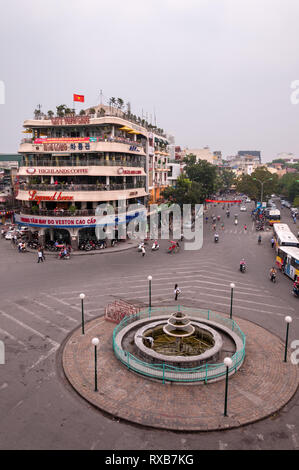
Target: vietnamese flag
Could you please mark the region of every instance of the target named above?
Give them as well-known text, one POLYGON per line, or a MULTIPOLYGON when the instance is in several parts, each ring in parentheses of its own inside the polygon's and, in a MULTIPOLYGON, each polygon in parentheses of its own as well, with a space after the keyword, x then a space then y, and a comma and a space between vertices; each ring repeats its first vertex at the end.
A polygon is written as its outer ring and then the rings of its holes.
POLYGON ((74 94, 73 97, 73 101, 80 102, 84 102, 84 95, 82 95, 74 94))

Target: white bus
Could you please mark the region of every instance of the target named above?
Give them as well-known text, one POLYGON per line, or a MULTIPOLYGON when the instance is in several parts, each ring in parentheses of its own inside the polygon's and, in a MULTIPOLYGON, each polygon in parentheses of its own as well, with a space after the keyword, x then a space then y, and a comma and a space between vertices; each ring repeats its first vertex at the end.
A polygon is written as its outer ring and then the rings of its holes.
POLYGON ((299 248, 299 241, 296 236, 292 233, 287 224, 282 224, 277 223, 273 224, 273 229, 274 235, 276 252, 281 245, 281 247, 286 246, 295 247, 299 248))
POLYGON ((269 208, 265 210, 266 214, 266 218, 268 221, 269 225, 273 225, 277 223, 280 223, 280 211, 277 209, 273 209, 269 208))
POLYGON ((294 281, 299 278, 299 248, 286 246, 288 247, 279 247, 277 253, 276 261, 276 265, 289 277, 294 281))

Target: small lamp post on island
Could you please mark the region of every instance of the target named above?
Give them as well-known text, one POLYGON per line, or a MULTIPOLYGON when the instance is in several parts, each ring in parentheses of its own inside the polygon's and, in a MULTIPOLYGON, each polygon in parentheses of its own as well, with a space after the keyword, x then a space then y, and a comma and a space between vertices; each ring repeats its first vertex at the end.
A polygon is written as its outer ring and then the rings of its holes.
POLYGON ((152 277, 150 274, 147 278, 149 283, 149 318, 151 315, 151 287, 152 277))
POLYGON ((97 347, 99 344, 99 339, 95 337, 92 340, 92 344, 94 347, 94 391, 98 391, 97 380, 97 347))
POLYGON ((233 283, 230 284, 231 292, 231 296, 230 311, 230 319, 232 319, 232 314, 233 298, 233 291, 235 287, 235 284, 233 283))
POLYGON ((83 293, 81 293, 79 297, 80 297, 81 301, 81 309, 82 325, 82 334, 84 334, 84 304, 85 294, 83 293))
POLYGON ((225 357, 224 359, 224 363, 226 367, 226 373, 225 390, 225 394, 224 413, 225 418, 227 415, 227 409, 228 391, 228 381, 229 369, 232 365, 233 362, 231 358, 229 357, 225 357))
POLYGON ((284 362, 287 362, 287 353, 288 339, 289 329, 289 325, 292 321, 292 317, 288 316, 285 317, 285 322, 287 323, 286 336, 285 347, 284 362))

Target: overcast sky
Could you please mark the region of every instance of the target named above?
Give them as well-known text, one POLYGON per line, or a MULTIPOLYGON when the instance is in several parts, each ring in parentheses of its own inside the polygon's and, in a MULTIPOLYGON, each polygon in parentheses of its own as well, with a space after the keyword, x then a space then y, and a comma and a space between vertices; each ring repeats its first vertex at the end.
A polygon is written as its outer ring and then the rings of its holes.
MULTIPOLYGON (((5 85, 5 104, 0 104, 0 152, 17 153, 24 120, 32 117, 37 104, 42 104, 42 111, 55 110, 57 105, 66 104, 72 107, 73 92, 85 95, 85 107, 99 104, 101 88, 106 101, 113 96, 130 102, 133 114, 148 113, 148 119, 156 113, 157 125, 173 135, 177 145, 200 148, 208 145, 211 150, 221 150, 224 156, 235 154, 239 150, 262 150, 262 161, 269 161, 280 152, 292 152, 299 157, 299 106, 291 103, 291 83, 299 78, 299 0, 61 0, 0 0, 0 79, 5 85)), ((84 106, 77 102, 78 111, 84 106)))

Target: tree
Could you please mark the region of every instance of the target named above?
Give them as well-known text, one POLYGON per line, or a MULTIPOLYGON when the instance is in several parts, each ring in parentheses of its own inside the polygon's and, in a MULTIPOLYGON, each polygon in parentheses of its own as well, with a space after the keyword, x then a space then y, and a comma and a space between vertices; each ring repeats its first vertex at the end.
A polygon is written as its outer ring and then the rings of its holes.
POLYGON ((236 183, 236 178, 234 172, 226 168, 221 168, 218 173, 216 185, 218 190, 226 191, 229 190, 232 185, 236 183))
POLYGON ((65 109, 68 107, 64 104, 62 105, 56 106, 57 114, 57 116, 62 117, 65 115, 65 109))
POLYGON ((47 115, 50 119, 54 116, 54 112, 51 110, 50 109, 47 113, 47 115))
POLYGON ((186 165, 184 169, 184 172, 187 178, 191 180, 192 182, 196 182, 200 184, 202 189, 202 194, 203 200, 207 198, 214 192, 216 188, 217 172, 217 167, 211 164, 205 160, 198 160, 196 163, 196 155, 190 154, 185 157, 184 161, 186 165))
POLYGON ((124 101, 120 98, 117 98, 117 106, 119 110, 123 110, 122 109, 124 105, 124 101))
POLYGON ((181 208, 185 204, 200 204, 204 202, 204 198, 202 185, 196 182, 190 180, 183 175, 177 178, 177 183, 175 187, 166 187, 162 192, 162 197, 169 202, 178 204, 181 208))
POLYGON ((259 167, 250 175, 243 175, 238 179, 237 183, 236 188, 238 192, 244 193, 254 200, 260 200, 263 192, 263 199, 270 197, 272 193, 276 193, 278 189, 278 176, 269 172, 265 167, 259 167))
POLYGON ((294 172, 296 173, 291 172, 293 173, 287 173, 284 175, 279 179, 278 188, 279 192, 286 197, 292 199, 298 194, 298 186, 295 184, 298 179, 299 181, 299 172, 294 172))
POLYGON ((294 180, 291 184, 288 191, 288 197, 290 201, 294 201, 297 196, 298 198, 299 194, 299 177, 298 180, 294 180))
POLYGON ((89 113, 90 115, 94 115, 96 111, 95 110, 94 108, 90 108, 89 111, 89 113))
POLYGON ((81 116, 85 115, 85 111, 82 109, 81 111, 80 109, 79 115, 81 116))

